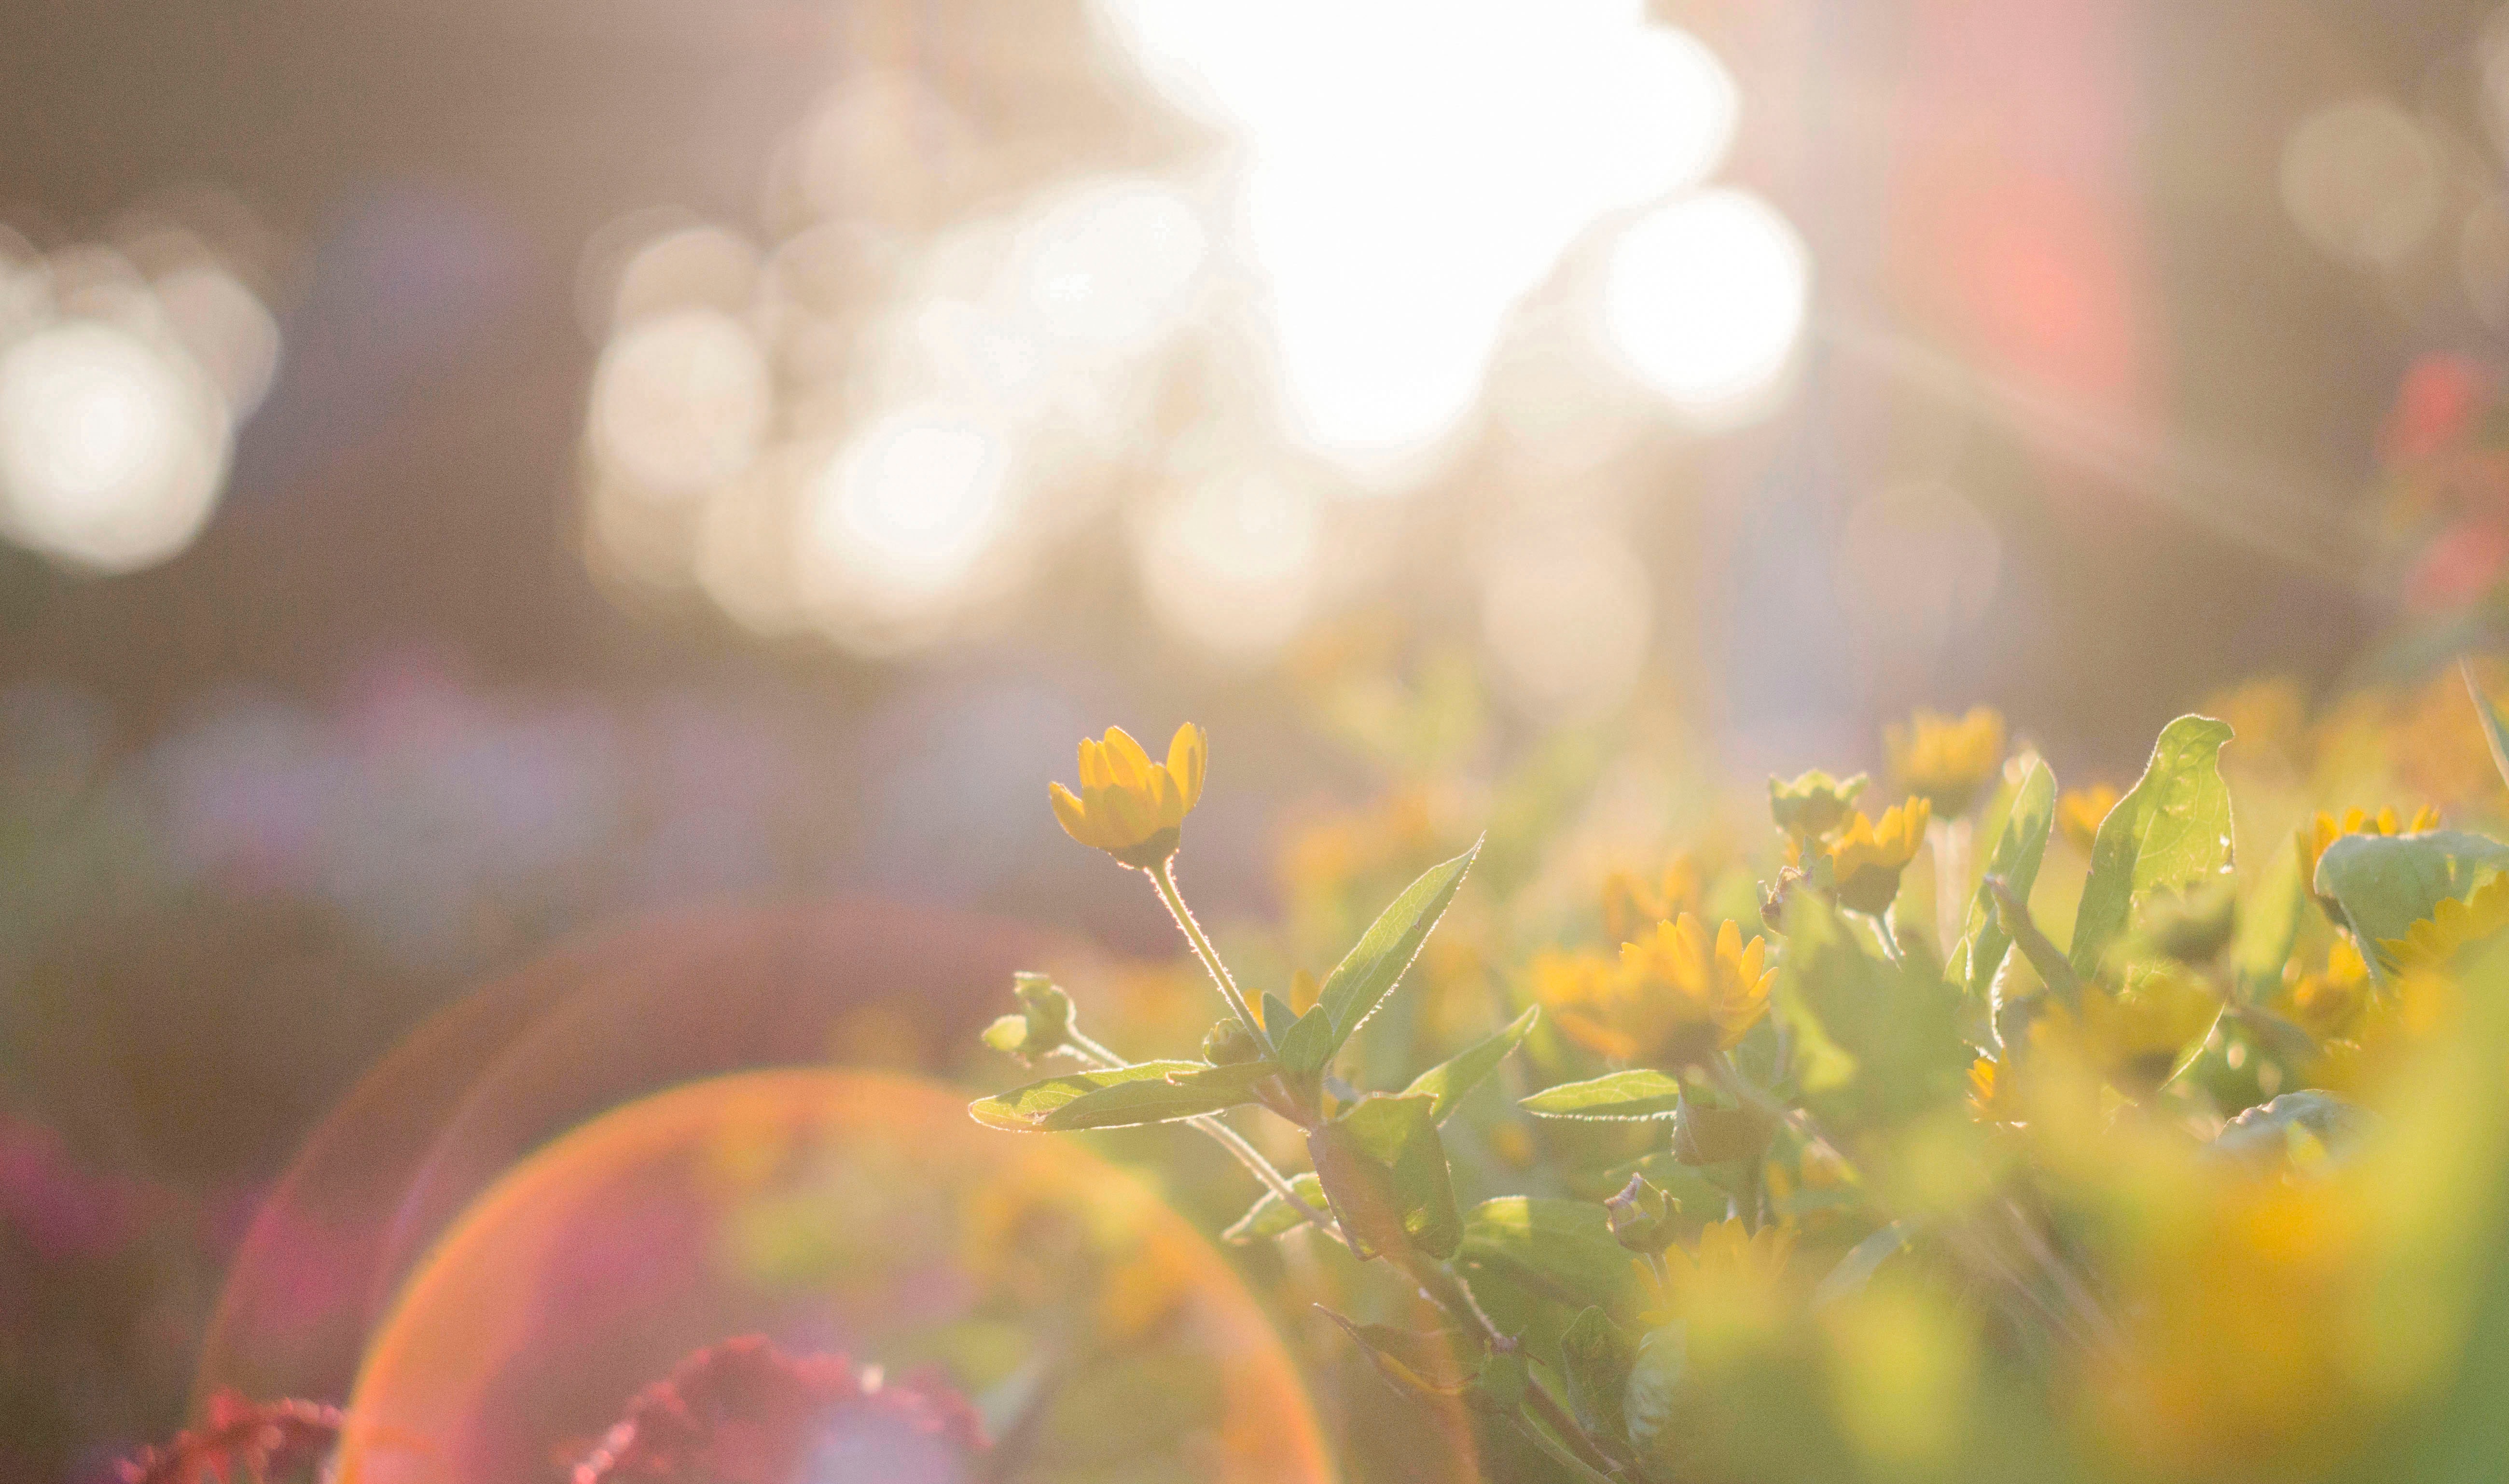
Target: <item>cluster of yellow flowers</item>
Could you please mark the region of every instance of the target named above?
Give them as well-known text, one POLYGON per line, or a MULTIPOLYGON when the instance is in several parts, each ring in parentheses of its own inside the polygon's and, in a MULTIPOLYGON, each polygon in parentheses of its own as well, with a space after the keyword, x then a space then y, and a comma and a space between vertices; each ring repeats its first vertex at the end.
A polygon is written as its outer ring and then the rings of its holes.
MULTIPOLYGON (((2338 702, 2312 721, 2297 686, 2267 686, 2164 729, 2140 782, 2058 789, 2048 764, 1991 709, 1918 715, 1884 734, 1889 805, 1866 813, 1867 777, 1815 771, 1768 784, 1771 849, 1667 851, 1661 869, 1591 872, 1597 839, 1556 821, 1555 849, 1518 819, 1497 899, 1475 903, 1467 1014, 1370 1019, 1455 893, 1472 851, 1404 889, 1322 985, 1309 976, 1257 1011, 1184 908, 1169 866, 1203 785, 1206 741, 1188 724, 1158 763, 1119 729, 1081 746, 1080 789, 1051 791, 1071 836, 1149 874, 1239 1020, 1203 1062, 1124 1063, 1073 1028, 1067 1043, 1090 1069, 990 1099, 1003 1127, 1080 1128, 1194 1119, 1266 1186, 1232 1240, 1300 1232, 1332 1261, 1303 1269, 1301 1299, 1359 1314, 1337 1329, 1399 1384, 1464 1406, 1581 1484, 1704 1477, 2319 1478, 2351 1466, 2448 1388, 2509 1382, 2477 1366, 2461 1312, 2509 1247, 2495 1128, 2509 1126, 2509 845, 2441 822, 2501 819, 2500 778, 2470 778, 2430 696, 2338 702), (1259 1105, 1304 1140, 1255 1146, 1214 1112, 1259 1105), (1436 1357, 1407 1351, 1419 1296, 1440 1312, 1436 1357), (1303 1146, 1315 1169, 1288 1176, 1265 1162, 1303 1146), (2436 806, 2348 806, 2423 793, 2436 806)), ((1290 862, 1345 917, 1357 884, 1435 848, 1416 777, 1290 862)))

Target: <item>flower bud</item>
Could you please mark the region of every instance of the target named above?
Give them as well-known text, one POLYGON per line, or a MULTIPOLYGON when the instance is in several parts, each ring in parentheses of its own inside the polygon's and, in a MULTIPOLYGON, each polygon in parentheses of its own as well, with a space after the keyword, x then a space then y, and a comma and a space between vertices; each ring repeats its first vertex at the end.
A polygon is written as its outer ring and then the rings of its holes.
POLYGON ((1255 1060, 1260 1055, 1260 1048, 1243 1024, 1232 1017, 1216 1022, 1203 1039, 1201 1048, 1203 1058, 1214 1065, 1235 1064, 1255 1060))
POLYGON ((1629 1251, 1644 1254, 1658 1253, 1673 1241, 1680 1204, 1666 1192, 1651 1183, 1641 1173, 1633 1175, 1623 1190, 1604 1202, 1608 1227, 1618 1243, 1629 1251))

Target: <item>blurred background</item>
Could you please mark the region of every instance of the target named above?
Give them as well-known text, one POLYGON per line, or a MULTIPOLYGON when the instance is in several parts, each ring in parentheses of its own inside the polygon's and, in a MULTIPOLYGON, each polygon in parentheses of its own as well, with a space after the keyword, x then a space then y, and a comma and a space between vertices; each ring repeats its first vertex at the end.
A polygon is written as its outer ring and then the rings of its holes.
POLYGON ((462 989, 571 935, 728 903, 876 902, 987 914, 1164 955, 1161 920, 1061 838, 1042 798, 1083 731, 1205 722, 1218 757, 1192 867, 1206 910, 1264 911, 1282 810, 1366 783, 1322 696, 1352 673, 1462 676, 1492 750, 1640 713, 1709 776, 1871 762, 1877 722, 1918 704, 1996 703, 2063 764, 2130 777, 2158 723, 2238 677, 2273 671, 2324 687, 2400 622, 2478 592, 2509 550, 2498 463, 2475 468, 2439 524, 2397 500, 2398 472, 2483 407, 2509 317, 2509 13, 2456 0, 2179 6, 2078 0, 1505 0, 1230 7, 1194 0, 745 0, 469 6, 101 0, 0 13, 0 1479, 86 1476, 179 1416, 222 1266, 270 1180, 359 1073, 462 989))

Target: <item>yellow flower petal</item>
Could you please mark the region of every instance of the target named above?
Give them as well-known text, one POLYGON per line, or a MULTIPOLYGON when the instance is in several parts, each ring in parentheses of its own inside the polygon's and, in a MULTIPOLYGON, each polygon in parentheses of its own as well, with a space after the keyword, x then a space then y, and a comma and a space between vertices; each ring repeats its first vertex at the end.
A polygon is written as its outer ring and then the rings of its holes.
POLYGON ((1190 722, 1180 725, 1171 743, 1166 765, 1181 794, 1183 810, 1189 811, 1197 804, 1202 791, 1207 763, 1207 738, 1202 728, 1190 722))

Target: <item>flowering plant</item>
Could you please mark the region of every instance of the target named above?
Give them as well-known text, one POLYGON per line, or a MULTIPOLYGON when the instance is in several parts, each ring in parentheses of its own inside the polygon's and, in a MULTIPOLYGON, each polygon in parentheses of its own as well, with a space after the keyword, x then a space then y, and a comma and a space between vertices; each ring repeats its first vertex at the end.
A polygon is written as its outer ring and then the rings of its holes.
MULTIPOLYGON (((1225 1010, 1196 1057, 1132 1060, 1081 1030, 1069 993, 1034 975, 986 1040, 1026 1061, 1078 1063, 972 1104, 984 1125, 1037 1133, 1181 1123, 1221 1143, 1261 1187, 1229 1240, 1290 1244, 1334 1329, 1397 1388, 1472 1421, 1489 1476, 1604 1481, 1883 1477, 2180 1478, 2455 1477, 2490 1465, 2509 1348, 2467 1317, 2509 1294, 2497 1141, 2465 1131, 2509 1126, 2509 959, 2492 948, 2509 916, 2509 845, 2410 809, 2317 810, 2323 795, 2358 784, 2361 730, 2409 777, 2417 752, 2392 722, 2347 702, 2308 733, 2252 690, 2220 707, 2260 731, 2243 761, 2229 722, 2189 715, 2162 728, 2139 781, 2059 793, 2050 764, 1989 710, 1894 728, 1888 749, 1903 801, 1864 813, 1864 776, 1771 783, 1771 846, 1754 860, 1711 829, 1668 866, 1602 872, 1592 912, 1561 908, 1573 832, 1508 825, 1417 875, 1321 980, 1286 972, 1276 991, 1239 975, 1186 905, 1175 868, 1208 756, 1200 728, 1182 728, 1163 766, 1118 730, 1081 748, 1082 793, 1053 792, 1067 831, 1150 879, 1225 1010), (2233 802, 2292 822, 2243 862, 2233 802), (1430 937, 1452 914, 1467 942, 1440 951, 1430 937)), ((2469 669, 2454 734, 2509 758, 2509 733, 2469 669)), ((1295 882, 1300 913, 1359 879, 1295 882)), ((1292 858, 1342 868, 1375 855, 1349 844, 1292 858)), ((2439 799, 2458 819, 2493 806, 2459 789, 2439 799)))

